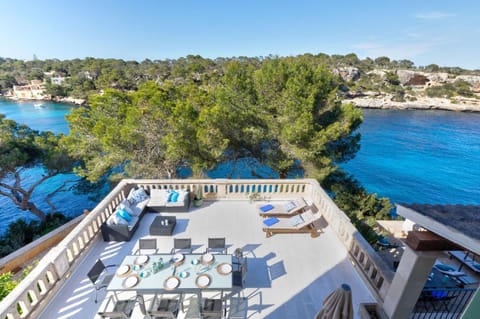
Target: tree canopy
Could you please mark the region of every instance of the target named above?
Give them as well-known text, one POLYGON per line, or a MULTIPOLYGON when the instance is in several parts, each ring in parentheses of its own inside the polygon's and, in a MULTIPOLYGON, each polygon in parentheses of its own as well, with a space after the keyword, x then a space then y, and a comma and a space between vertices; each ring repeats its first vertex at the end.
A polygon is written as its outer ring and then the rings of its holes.
POLYGON ((187 82, 177 83, 167 80, 160 83, 146 82, 132 92, 110 89, 90 99, 89 106, 77 109, 67 118, 70 124, 70 134, 64 141, 72 156, 82 158, 83 166, 78 168, 77 172, 93 182, 108 172, 120 171, 121 177, 176 177, 178 168, 188 165, 196 176, 220 163, 241 158, 253 158, 285 175, 295 162, 299 162, 307 176, 322 179, 336 169, 336 164, 351 158, 358 149, 359 136, 355 131, 361 122, 361 112, 350 105, 343 105, 336 99, 337 79, 314 59, 307 56, 303 58, 276 58, 266 59, 261 63, 236 60, 225 64, 220 76, 197 82, 187 82))
POLYGON ((42 221, 46 219, 46 213, 39 209, 35 203, 31 201, 31 196, 35 188, 50 178, 58 174, 71 172, 73 161, 66 151, 59 143, 60 136, 55 135, 51 132, 39 132, 31 129, 25 125, 21 125, 11 120, 7 120, 4 116, 0 114, 0 194, 10 199, 16 206, 22 210, 31 212, 42 221), (25 182, 22 172, 26 169, 39 165, 44 168, 44 174, 39 177, 39 179, 33 182, 25 182))

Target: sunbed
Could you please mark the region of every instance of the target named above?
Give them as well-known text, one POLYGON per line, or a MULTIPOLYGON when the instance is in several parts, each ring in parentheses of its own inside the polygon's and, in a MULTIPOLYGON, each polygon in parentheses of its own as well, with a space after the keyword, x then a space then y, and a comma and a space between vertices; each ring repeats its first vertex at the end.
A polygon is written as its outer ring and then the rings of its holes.
POLYGON ((304 199, 300 197, 294 200, 278 203, 273 204, 273 203, 259 205, 258 208, 260 216, 265 217, 288 217, 296 215, 302 212, 308 206, 304 199))
POLYGON ((319 212, 313 213, 311 209, 309 209, 304 212, 298 215, 293 216, 288 218, 282 218, 272 217, 268 218, 263 221, 264 225, 263 231, 266 233, 266 238, 270 237, 274 234, 283 233, 310 233, 312 237, 317 237, 319 234, 317 229, 314 224, 317 221, 321 218, 321 214, 319 212))

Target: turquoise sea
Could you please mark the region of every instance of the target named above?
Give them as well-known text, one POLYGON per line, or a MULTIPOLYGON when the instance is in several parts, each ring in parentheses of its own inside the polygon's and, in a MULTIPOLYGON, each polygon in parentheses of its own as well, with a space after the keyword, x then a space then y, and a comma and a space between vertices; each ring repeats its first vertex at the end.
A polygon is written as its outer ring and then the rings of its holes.
MULTIPOLYGON (((362 135, 361 148, 355 159, 341 166, 348 172, 354 175, 368 190, 390 198, 394 202, 405 203, 480 204, 480 113, 463 113, 440 111, 406 111, 384 110, 364 110, 364 122, 359 130, 362 135)), ((62 104, 45 102, 41 107, 35 107, 33 102, 18 103, 0 99, 0 112, 10 118, 39 130, 51 130, 55 132, 68 133, 68 126, 65 117, 73 106, 62 104)), ((54 199, 59 210, 70 216, 76 216, 82 213, 84 208, 91 209, 97 204, 85 195, 77 195, 67 192, 58 194, 54 199)), ((20 217, 29 218, 31 214, 19 210, 5 198, 0 197, 0 232, 4 231, 10 222, 20 217)), ((56 188, 66 179, 75 178, 71 174, 57 177, 36 191, 34 198, 44 210, 48 208, 43 199, 45 194, 56 188)), ((27 179, 33 179, 41 173, 39 168, 26 171, 24 175, 27 179)), ((241 171, 243 167, 237 167, 233 169, 241 171)), ((213 174, 209 174, 213 177, 223 177, 213 174)))
MULTIPOLYGON (((48 130, 58 133, 68 133, 69 129, 64 115, 69 113, 72 106, 67 104, 43 102, 41 106, 34 105, 41 102, 16 102, 0 99, 0 114, 4 114, 8 118, 27 125, 36 130, 48 130)), ((91 200, 88 195, 76 195, 71 191, 57 193, 52 199, 58 210, 69 216, 79 216, 83 211, 83 209, 91 209, 95 207, 96 202, 91 200)), ((79 178, 72 174, 62 174, 54 177, 36 188, 32 196, 33 201, 44 211, 49 212, 50 208, 45 201, 45 195, 51 192, 61 186, 65 180, 74 180, 79 178)), ((9 224, 19 218, 33 218, 31 213, 22 211, 12 204, 10 200, 0 195, 0 233, 3 233, 9 224)), ((22 177, 25 181, 26 186, 37 180, 37 177, 44 172, 40 167, 27 169, 22 172, 22 177)))

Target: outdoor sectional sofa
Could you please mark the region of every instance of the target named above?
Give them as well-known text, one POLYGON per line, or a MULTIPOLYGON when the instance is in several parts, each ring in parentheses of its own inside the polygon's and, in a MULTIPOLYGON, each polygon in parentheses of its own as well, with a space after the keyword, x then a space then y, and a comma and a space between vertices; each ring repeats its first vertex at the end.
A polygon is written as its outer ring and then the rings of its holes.
POLYGON ((116 208, 114 212, 101 227, 102 236, 104 241, 129 241, 138 227, 141 219, 146 211, 146 207, 150 199, 150 198, 143 189, 140 188, 136 190, 132 188, 127 198, 121 202, 116 208), (120 217, 125 214, 123 211, 127 212, 127 213, 130 218, 127 220, 120 217))
POLYGON ((179 213, 184 212, 188 212, 190 204, 190 194, 188 190, 182 189, 178 190, 162 189, 151 189, 150 194, 150 199, 147 205, 148 209, 157 212, 175 212, 179 213), (173 201, 171 195, 176 192, 178 194, 173 201))

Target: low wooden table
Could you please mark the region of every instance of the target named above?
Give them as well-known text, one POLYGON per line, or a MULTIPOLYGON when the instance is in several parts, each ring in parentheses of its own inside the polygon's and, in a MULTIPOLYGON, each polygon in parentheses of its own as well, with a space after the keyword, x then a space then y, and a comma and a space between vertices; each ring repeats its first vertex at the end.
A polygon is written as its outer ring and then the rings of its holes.
POLYGON ((176 217, 174 216, 159 216, 155 217, 149 229, 150 235, 163 236, 171 236, 173 233, 176 223, 176 217))

